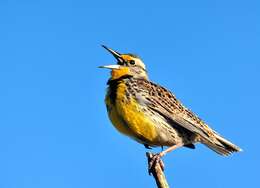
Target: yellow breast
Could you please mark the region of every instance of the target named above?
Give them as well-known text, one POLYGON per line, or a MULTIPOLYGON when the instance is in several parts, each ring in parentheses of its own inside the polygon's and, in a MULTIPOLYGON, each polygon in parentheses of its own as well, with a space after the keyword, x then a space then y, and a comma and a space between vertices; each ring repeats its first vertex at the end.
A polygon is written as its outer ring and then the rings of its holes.
POLYGON ((158 136, 154 122, 152 122, 148 115, 143 111, 138 103, 134 98, 126 96, 126 86, 124 81, 120 81, 120 82, 117 86, 116 92, 116 96, 114 100, 111 97, 111 92, 115 91, 108 90, 106 98, 106 103, 110 119, 113 124, 118 131, 142 143, 153 144, 158 136))

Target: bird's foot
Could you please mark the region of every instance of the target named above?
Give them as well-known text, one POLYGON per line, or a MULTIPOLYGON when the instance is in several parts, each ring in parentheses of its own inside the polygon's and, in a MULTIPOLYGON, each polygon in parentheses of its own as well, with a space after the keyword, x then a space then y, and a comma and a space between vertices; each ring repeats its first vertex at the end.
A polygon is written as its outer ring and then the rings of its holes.
POLYGON ((155 154, 151 154, 153 155, 150 161, 149 162, 148 167, 148 171, 149 175, 150 175, 157 164, 159 164, 163 172, 164 170, 164 164, 161 158, 163 156, 162 153, 159 153, 155 154))

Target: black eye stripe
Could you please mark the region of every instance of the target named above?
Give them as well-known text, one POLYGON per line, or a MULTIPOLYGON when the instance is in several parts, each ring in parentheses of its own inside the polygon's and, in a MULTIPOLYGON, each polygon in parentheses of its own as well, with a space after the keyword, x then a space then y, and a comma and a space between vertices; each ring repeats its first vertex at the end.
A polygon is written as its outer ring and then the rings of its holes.
POLYGON ((118 61, 117 64, 120 65, 124 65, 124 62, 122 62, 118 61))
POLYGON ((124 60, 123 62, 119 61, 116 63, 119 65, 125 66, 129 66, 129 64, 134 65, 136 66, 134 67, 139 67, 140 68, 144 71, 147 72, 147 70, 145 68, 138 64, 135 64, 137 63, 133 60, 126 61, 124 60))
POLYGON ((132 66, 133 64, 134 66, 135 62, 134 60, 130 60, 129 62, 132 66))

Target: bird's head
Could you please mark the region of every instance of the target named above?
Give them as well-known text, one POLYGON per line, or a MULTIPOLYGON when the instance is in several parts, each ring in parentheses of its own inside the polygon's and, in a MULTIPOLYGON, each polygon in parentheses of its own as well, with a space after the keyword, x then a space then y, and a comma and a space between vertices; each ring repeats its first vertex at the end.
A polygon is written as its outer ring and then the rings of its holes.
POLYGON ((111 69, 111 80, 119 79, 120 77, 124 76, 128 76, 136 78, 141 78, 148 79, 148 78, 145 66, 141 59, 137 56, 132 54, 120 54, 120 53, 109 48, 103 45, 101 46, 103 47, 107 50, 116 58, 117 62, 117 64, 111 65, 100 66, 100 68, 106 68, 111 69))

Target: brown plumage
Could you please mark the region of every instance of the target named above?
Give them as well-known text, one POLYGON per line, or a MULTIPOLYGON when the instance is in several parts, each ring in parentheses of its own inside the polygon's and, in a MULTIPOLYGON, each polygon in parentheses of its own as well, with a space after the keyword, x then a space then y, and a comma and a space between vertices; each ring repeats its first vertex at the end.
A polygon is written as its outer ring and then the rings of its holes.
POLYGON ((203 121, 191 111, 184 106, 170 91, 161 86, 149 81, 145 65, 139 57, 131 54, 121 54, 104 46, 117 60, 119 62, 115 65, 102 66, 102 68, 107 68, 111 69, 111 77, 108 82, 108 89, 106 97, 106 104, 110 119, 118 131, 132 138, 140 143, 144 144, 146 148, 153 146, 168 146, 169 148, 159 153, 156 160, 163 156, 167 153, 179 147, 184 146, 191 148, 195 148, 194 144, 200 142, 219 154, 224 155, 228 155, 233 152, 242 151, 239 147, 233 144, 221 136, 213 130, 203 121))
POLYGON ((233 144, 229 141, 225 139, 212 129, 196 115, 184 106, 182 104, 172 93, 163 87, 160 86, 145 79, 138 79, 130 78, 126 83, 128 90, 131 94, 141 105, 145 105, 149 111, 163 119, 172 127, 167 127, 163 126, 162 129, 167 129, 170 133, 173 129, 177 129, 179 134, 184 138, 182 139, 183 145, 193 144, 197 142, 201 142, 216 152, 222 155, 227 155, 233 152, 240 151, 240 148, 233 144))

